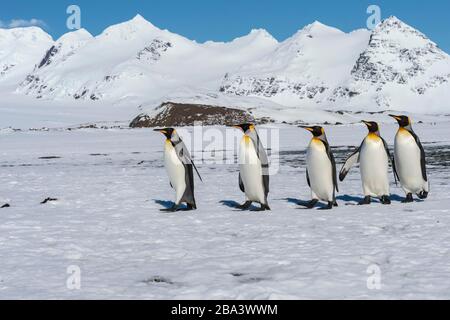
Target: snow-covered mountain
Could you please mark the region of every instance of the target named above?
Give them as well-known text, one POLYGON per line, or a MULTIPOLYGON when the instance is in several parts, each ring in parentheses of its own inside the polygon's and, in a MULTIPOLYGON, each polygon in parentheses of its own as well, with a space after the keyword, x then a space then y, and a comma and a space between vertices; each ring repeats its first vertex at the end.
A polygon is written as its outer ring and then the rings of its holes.
POLYGON ((32 71, 37 61, 41 59, 53 42, 52 38, 40 28, 34 27, 27 28, 0 29, 0 86, 16 85, 18 81, 22 80, 32 71))
POLYGON ((61 39, 47 52, 46 57, 50 57, 43 67, 38 67, 20 85, 18 91, 41 98, 62 98, 123 101, 144 101, 155 96, 163 96, 185 87, 192 87, 194 91, 207 86, 211 90, 217 89, 224 74, 229 71, 234 71, 242 65, 269 53, 277 45, 277 41, 265 32, 260 30, 253 31, 247 36, 228 43, 208 43, 200 44, 165 30, 160 30, 139 15, 132 20, 109 28, 95 38, 72 36, 61 39), (59 48, 69 48, 73 49, 59 52, 59 48), (52 55, 61 57, 53 60, 52 55))
MULTIPOLYGON (((248 108, 253 102, 256 116, 259 106, 266 106, 271 103, 281 112, 284 105, 291 118, 297 109, 348 110, 402 110, 421 113, 447 113, 450 108, 450 57, 423 34, 394 17, 386 19, 372 31, 362 29, 349 33, 315 22, 307 26, 288 39, 280 43, 264 30, 253 30, 247 35, 227 43, 208 42, 198 43, 168 31, 159 29, 139 15, 129 21, 110 27, 94 38, 85 29, 69 33, 55 41, 39 28, 0 30, 0 89, 6 81, 15 84, 15 92, 40 99, 62 99, 74 101, 97 101, 134 106, 144 105, 153 108, 165 101, 200 103, 248 108)), ((259 110, 265 116, 273 111, 259 110)))
POLYGON ((351 92, 354 98, 349 98, 345 95, 335 94, 328 99, 333 103, 336 99, 339 104, 347 104, 354 108, 358 105, 369 106, 375 101, 375 106, 381 109, 391 109, 408 110, 418 112, 441 112, 448 113, 450 109, 449 99, 450 87, 450 56, 444 52, 433 42, 423 34, 394 17, 391 17, 383 22, 372 32, 369 43, 356 62, 351 72, 351 76, 344 87, 344 92, 351 92))
POLYGON ((226 76, 220 90, 228 94, 265 97, 282 104, 289 105, 319 106, 330 109, 383 110, 395 109, 417 112, 450 112, 450 105, 447 101, 450 96, 450 57, 424 35, 395 17, 383 21, 372 32, 360 30, 347 34, 340 31, 323 25, 317 22, 306 27, 291 38, 280 44, 278 48, 264 60, 241 69, 238 73, 226 76))
POLYGON ((318 102, 323 102, 333 89, 347 79, 360 53, 364 51, 369 40, 370 33, 366 30, 360 30, 347 34, 337 29, 326 26, 317 21, 298 32, 292 37, 283 42, 272 52, 263 59, 242 67, 236 74, 226 74, 220 90, 225 93, 243 96, 258 96, 268 98, 284 105, 297 105, 301 103, 306 104, 311 101, 318 102))

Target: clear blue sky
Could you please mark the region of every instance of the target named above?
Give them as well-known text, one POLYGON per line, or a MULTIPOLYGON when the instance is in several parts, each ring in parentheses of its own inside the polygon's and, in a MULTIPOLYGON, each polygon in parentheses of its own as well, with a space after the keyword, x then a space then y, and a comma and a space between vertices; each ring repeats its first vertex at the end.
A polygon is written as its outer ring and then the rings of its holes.
POLYGON ((208 40, 227 41, 247 33, 253 28, 265 28, 278 40, 284 40, 305 25, 315 20, 348 31, 365 27, 367 18, 366 10, 369 4, 376 4, 381 7, 383 19, 393 14, 422 31, 446 51, 450 53, 450 1, 446 0, 383 0, 379 1, 353 0, 334 1, 330 0, 205 0, 70 0, 15 0, 13 1, 2 1, 0 12, 0 20, 5 27, 14 19, 29 20, 33 18, 44 21, 48 32, 55 38, 68 31, 65 26, 67 5, 78 4, 82 10, 82 26, 95 35, 110 25, 127 20, 139 13, 158 27, 172 31, 200 42, 208 40))

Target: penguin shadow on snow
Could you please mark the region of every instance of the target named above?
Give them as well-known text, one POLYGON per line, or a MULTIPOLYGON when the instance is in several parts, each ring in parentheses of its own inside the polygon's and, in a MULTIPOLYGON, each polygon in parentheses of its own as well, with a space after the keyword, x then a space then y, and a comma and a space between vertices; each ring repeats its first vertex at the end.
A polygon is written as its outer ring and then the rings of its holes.
POLYGON ((337 196, 336 199, 337 200, 345 202, 345 205, 356 205, 360 203, 363 199, 362 197, 353 196, 349 195, 339 195, 341 196, 337 196))
MULTIPOLYGON (((397 194, 392 194, 391 196, 391 200, 395 202, 399 202, 402 203, 406 198, 405 196, 395 195, 397 194)), ((416 198, 418 199, 414 199, 413 203, 420 203, 425 201, 421 199, 416 198)))
MULTIPOLYGON (((341 195, 336 197, 336 199, 340 201, 345 202, 345 205, 358 205, 363 199, 363 197, 360 197, 348 195, 341 195)), ((400 196, 395 194, 391 194, 390 198, 392 202, 398 202, 400 203, 405 200, 405 197, 400 196)), ((376 198, 372 198, 372 202, 375 203, 380 203, 380 200, 376 198)), ((417 199, 419 200, 415 200, 415 202, 423 202, 423 200, 417 199)))
MULTIPOLYGON (((310 201, 305 201, 300 199, 290 198, 283 198, 285 199, 280 199, 299 206, 301 207, 297 209, 301 209, 305 210, 308 209, 312 210, 307 206, 310 204, 310 201)), ((318 209, 316 210, 325 210, 327 207, 326 203, 318 202, 313 209, 316 208, 318 209)))
MULTIPOLYGON (((165 211, 171 209, 176 204, 172 201, 160 200, 155 200, 154 198, 154 202, 159 205, 163 207, 160 211, 165 211)), ((185 206, 179 208, 181 209, 176 210, 178 211, 187 211, 187 207, 185 206)))
MULTIPOLYGON (((237 209, 233 211, 246 211, 239 208, 241 205, 241 204, 233 200, 224 200, 222 201, 218 202, 224 206, 234 209, 237 209)), ((253 204, 252 204, 248 211, 258 211, 258 207, 257 207, 253 204)))

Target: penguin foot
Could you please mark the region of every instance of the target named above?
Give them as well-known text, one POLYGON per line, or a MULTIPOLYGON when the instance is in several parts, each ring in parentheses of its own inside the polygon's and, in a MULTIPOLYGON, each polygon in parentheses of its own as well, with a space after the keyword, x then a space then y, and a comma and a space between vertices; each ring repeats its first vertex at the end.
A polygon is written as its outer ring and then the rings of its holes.
POLYGON ((266 211, 266 207, 263 205, 261 205, 260 208, 256 208, 256 209, 250 211, 257 212, 261 212, 266 211))
POLYGON ((252 203, 252 201, 247 201, 243 204, 238 206, 237 208, 241 210, 247 210, 251 207, 252 203))
POLYGON ((330 210, 333 209, 334 205, 334 203, 332 202, 328 202, 327 208, 326 206, 325 208, 326 210, 330 210))
POLYGON ((197 208, 195 204, 189 204, 188 202, 186 210, 183 211, 192 211, 197 209, 197 208))
POLYGON ((408 193, 406 197, 402 202, 403 203, 410 203, 414 202, 414 201, 412 193, 408 193))
POLYGON ((319 201, 318 199, 314 199, 310 201, 306 206, 307 209, 313 209, 315 206, 319 201))
POLYGON ((255 210, 251 210, 254 211, 259 211, 257 212, 262 211, 267 211, 265 210, 270 211, 271 211, 270 207, 269 206, 265 204, 261 204, 260 208, 259 208, 255 210))
POLYGON ((381 199, 380 198, 382 204, 385 205, 390 205, 391 203, 390 196, 389 196, 385 195, 387 196, 382 196, 381 199))
POLYGON ((425 191, 423 191, 419 193, 418 196, 421 200, 424 200, 428 198, 428 195, 429 193, 425 191))
POLYGON ((367 205, 371 204, 371 198, 370 196, 366 196, 363 200, 359 202, 359 205, 367 205))
POLYGON ((333 205, 333 207, 338 207, 338 204, 336 200, 334 200, 333 205))

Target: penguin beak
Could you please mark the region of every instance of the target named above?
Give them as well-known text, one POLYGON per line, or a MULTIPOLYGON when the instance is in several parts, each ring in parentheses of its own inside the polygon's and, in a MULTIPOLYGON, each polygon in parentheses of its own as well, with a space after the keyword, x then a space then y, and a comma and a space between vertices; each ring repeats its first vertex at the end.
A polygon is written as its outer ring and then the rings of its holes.
POLYGON ((362 120, 362 124, 363 123, 368 127, 370 128, 372 126, 370 122, 362 120))
POLYGON ((163 133, 161 134, 165 134, 168 132, 166 130, 162 129, 155 129, 152 131, 163 133))
POLYGON ((308 131, 312 132, 315 130, 313 128, 305 126, 302 126, 300 127, 308 131))
POLYGON ((390 114, 388 115, 398 121, 401 121, 401 117, 394 115, 390 114))
POLYGON ((243 131, 242 127, 238 125, 232 125, 231 127, 238 129, 243 131))

